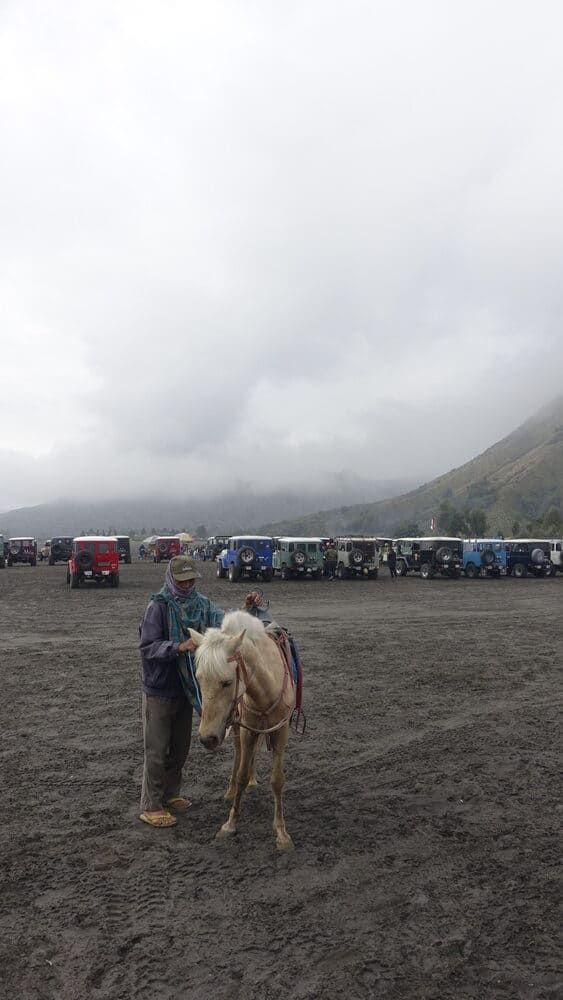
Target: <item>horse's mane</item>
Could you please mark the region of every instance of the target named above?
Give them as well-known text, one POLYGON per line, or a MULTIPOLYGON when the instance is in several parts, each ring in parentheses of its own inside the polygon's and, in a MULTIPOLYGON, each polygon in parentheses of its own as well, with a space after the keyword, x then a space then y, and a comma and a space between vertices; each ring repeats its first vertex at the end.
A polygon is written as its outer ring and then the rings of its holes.
POLYGON ((211 628, 206 631, 195 655, 197 672, 201 677, 202 673, 223 680, 229 679, 232 675, 233 668, 225 660, 224 643, 226 639, 246 631, 245 637, 253 641, 264 636, 264 628, 261 621, 244 611, 235 611, 227 614, 222 623, 221 629, 211 628))

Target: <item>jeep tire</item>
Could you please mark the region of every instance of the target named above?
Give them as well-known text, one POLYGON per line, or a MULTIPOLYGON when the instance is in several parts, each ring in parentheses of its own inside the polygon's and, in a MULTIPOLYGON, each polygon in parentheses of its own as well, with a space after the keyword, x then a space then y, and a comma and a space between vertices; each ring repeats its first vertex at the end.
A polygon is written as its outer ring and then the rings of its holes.
POLYGON ((465 576, 470 579, 474 579, 478 577, 479 573, 479 569, 477 567, 474 562, 469 562, 465 568, 465 576))
POLYGON ((440 546, 436 552, 436 561, 441 563, 446 564, 450 562, 453 556, 452 549, 448 546, 440 546))
POLYGON ((421 578, 425 580, 433 578, 434 572, 431 563, 426 561, 421 563, 420 568, 420 574, 421 578))
POLYGON ((78 589, 80 581, 80 577, 79 573, 75 572, 70 572, 70 589, 78 589))
POLYGON ((517 578, 522 578, 527 576, 527 569, 524 563, 518 562, 513 566, 512 575, 517 578))
POLYGON ((110 574, 110 587, 115 588, 119 587, 119 574, 120 573, 117 572, 110 574))
POLYGON ((228 578, 230 582, 236 582, 239 578, 239 570, 237 566, 233 563, 231 563, 228 568, 228 578))
POLYGON ((222 564, 218 561, 217 564, 216 574, 218 578, 223 579, 226 577, 226 571, 222 564))
POLYGON ((294 552, 293 551, 291 559, 294 565, 298 568, 303 568, 306 563, 306 554, 302 550, 298 550, 294 552))
POLYGON ((238 556, 244 568, 250 568, 255 560, 255 553, 251 546, 242 546, 238 551, 238 556))
POLYGON ((273 575, 273 571, 272 567, 268 566, 262 570, 262 577, 265 582, 271 582, 273 575))
POLYGON ((92 568, 94 561, 93 553, 86 549, 82 549, 76 553, 75 560, 78 566, 82 570, 88 570, 92 568))
POLYGON ((360 568, 364 560, 363 554, 361 550, 356 548, 351 551, 349 555, 349 561, 352 565, 356 569, 360 568))
POLYGON ((492 567, 495 562, 495 555, 493 550, 489 548, 484 550, 481 557, 481 565, 484 567, 492 567))
POLYGON ((407 575, 407 565, 405 559, 397 559, 396 569, 397 575, 401 577, 407 575))

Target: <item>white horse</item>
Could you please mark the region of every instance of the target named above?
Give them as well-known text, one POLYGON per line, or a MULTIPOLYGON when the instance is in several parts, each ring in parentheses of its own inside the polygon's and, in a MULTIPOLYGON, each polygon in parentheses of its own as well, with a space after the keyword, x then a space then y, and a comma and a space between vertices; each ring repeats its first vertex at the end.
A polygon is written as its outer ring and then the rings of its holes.
POLYGON ((267 734, 273 753, 271 780, 274 803, 273 828, 278 848, 287 849, 293 846, 284 821, 282 799, 284 781, 283 760, 289 732, 289 723, 295 707, 295 691, 291 669, 278 647, 259 620, 242 610, 227 614, 220 629, 208 629, 205 635, 189 630, 196 647, 196 670, 202 697, 202 711, 199 730, 200 741, 208 750, 215 750, 222 744, 228 727, 233 724, 235 752, 230 785, 225 797, 233 801, 227 822, 220 829, 217 836, 224 837, 235 833, 243 794, 253 773, 256 748, 261 734, 267 734))

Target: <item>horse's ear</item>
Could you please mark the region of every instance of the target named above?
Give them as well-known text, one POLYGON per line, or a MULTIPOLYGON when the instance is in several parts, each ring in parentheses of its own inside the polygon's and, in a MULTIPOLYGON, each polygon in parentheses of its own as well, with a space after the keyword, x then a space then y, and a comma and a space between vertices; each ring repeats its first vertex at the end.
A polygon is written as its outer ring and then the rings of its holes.
POLYGON ((226 647, 229 657, 233 655, 237 652, 241 645, 243 640, 246 633, 246 628, 242 632, 237 635, 228 638, 226 642, 226 647))
POLYGON ((203 635, 193 629, 189 628, 190 637, 196 646, 199 646, 203 640, 203 635))

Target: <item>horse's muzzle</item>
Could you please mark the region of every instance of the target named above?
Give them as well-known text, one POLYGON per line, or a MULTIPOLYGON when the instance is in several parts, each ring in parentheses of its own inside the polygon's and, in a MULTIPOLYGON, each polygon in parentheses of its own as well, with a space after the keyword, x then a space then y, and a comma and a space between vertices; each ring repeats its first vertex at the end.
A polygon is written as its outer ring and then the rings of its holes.
POLYGON ((210 750, 214 750, 218 748, 220 742, 218 737, 214 735, 212 735, 205 737, 200 737, 200 742, 206 749, 210 750))

